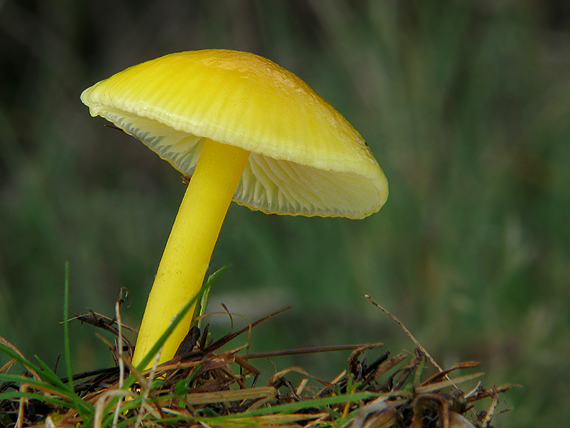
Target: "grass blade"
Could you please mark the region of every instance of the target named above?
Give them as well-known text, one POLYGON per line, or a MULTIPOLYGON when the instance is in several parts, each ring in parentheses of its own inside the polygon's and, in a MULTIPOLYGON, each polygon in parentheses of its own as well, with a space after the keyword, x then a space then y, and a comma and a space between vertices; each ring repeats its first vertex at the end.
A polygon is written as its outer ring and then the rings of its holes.
POLYGON ((65 264, 64 297, 63 312, 64 342, 64 346, 65 362, 68 381, 70 390, 74 390, 73 379, 73 374, 71 362, 71 352, 70 348, 69 327, 69 287, 70 289, 69 279, 70 265, 68 260, 65 264))

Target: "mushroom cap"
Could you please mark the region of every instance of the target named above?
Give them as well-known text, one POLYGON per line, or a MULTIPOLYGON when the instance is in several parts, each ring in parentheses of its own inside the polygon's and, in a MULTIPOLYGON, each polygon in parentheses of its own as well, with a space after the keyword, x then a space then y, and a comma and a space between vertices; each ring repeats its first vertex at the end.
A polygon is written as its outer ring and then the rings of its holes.
POLYGON ((237 203, 266 213, 313 216, 334 216, 362 218, 379 210, 387 199, 388 185, 385 176, 362 137, 340 113, 318 95, 301 79, 269 60, 247 52, 214 49, 170 54, 129 68, 85 90, 80 98, 89 107, 92 116, 100 115, 145 144, 185 175, 191 175, 197 163, 205 138, 240 147, 251 152, 233 199, 237 203))

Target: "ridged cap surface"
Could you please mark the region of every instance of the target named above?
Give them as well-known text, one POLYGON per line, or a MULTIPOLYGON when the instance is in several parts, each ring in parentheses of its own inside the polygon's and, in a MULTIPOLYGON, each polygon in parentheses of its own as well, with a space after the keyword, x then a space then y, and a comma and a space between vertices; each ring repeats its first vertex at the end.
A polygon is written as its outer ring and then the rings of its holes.
POLYGON ((141 141, 184 174, 191 175, 199 157, 204 137, 252 151, 233 200, 254 209, 276 214, 334 216, 361 218, 379 210, 386 200, 388 193, 387 180, 362 137, 341 114, 319 96, 301 79, 269 60, 250 53, 225 50, 203 50, 172 54, 131 67, 85 90, 80 98, 89 108, 92 116, 100 115, 141 141))

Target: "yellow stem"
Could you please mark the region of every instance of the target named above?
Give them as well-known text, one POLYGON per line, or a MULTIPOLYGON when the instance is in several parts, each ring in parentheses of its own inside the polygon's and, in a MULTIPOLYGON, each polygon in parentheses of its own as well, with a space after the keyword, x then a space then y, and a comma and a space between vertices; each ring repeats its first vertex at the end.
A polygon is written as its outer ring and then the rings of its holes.
MULTIPOLYGON (((138 336, 132 363, 138 365, 167 328, 173 318, 200 290, 216 242, 224 219, 250 153, 237 147, 206 139, 200 158, 182 201, 163 254, 147 304, 138 336)), ((173 358, 178 347, 187 333, 192 319, 192 308, 167 340, 163 347, 160 364, 173 358)))

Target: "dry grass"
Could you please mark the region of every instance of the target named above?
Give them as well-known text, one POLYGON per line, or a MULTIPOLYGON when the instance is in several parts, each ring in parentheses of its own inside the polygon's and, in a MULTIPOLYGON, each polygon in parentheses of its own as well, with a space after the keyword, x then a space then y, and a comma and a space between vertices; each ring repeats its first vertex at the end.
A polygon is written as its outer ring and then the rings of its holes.
POLYGON ((214 340, 209 333, 207 324, 202 331, 196 326, 191 329, 177 356, 171 361, 141 372, 131 365, 132 346, 122 333, 125 327, 120 320, 120 303, 114 319, 92 312, 77 315, 76 319, 115 334, 115 344, 108 343, 117 364, 113 367, 77 374, 70 379, 60 378, 40 360, 35 364, 24 357, 13 345, 2 338, 1 350, 11 359, 0 370, 0 427, 67 427, 90 426, 98 427, 276 426, 299 427, 342 426, 363 427, 461 427, 466 428, 489 427, 493 416, 505 410, 499 410, 499 395, 509 389, 510 385, 484 388, 479 381, 472 385, 484 373, 473 371, 480 363, 464 362, 444 370, 432 367, 431 359, 421 344, 413 353, 403 352, 393 355, 385 351, 368 362, 368 357, 382 347, 381 343, 296 349, 262 353, 248 353, 253 328, 277 314, 273 314, 214 340), (258 385, 258 380, 266 375, 255 367, 254 360, 262 358, 277 360, 282 355, 320 353, 324 360, 331 351, 351 351, 346 369, 330 381, 319 379, 299 367, 291 367, 271 373, 266 385, 258 385), (248 333, 247 343, 232 348, 234 341, 248 333), (9 374, 17 362, 24 367, 20 375, 9 374), (459 386, 470 385, 465 393, 459 386))

